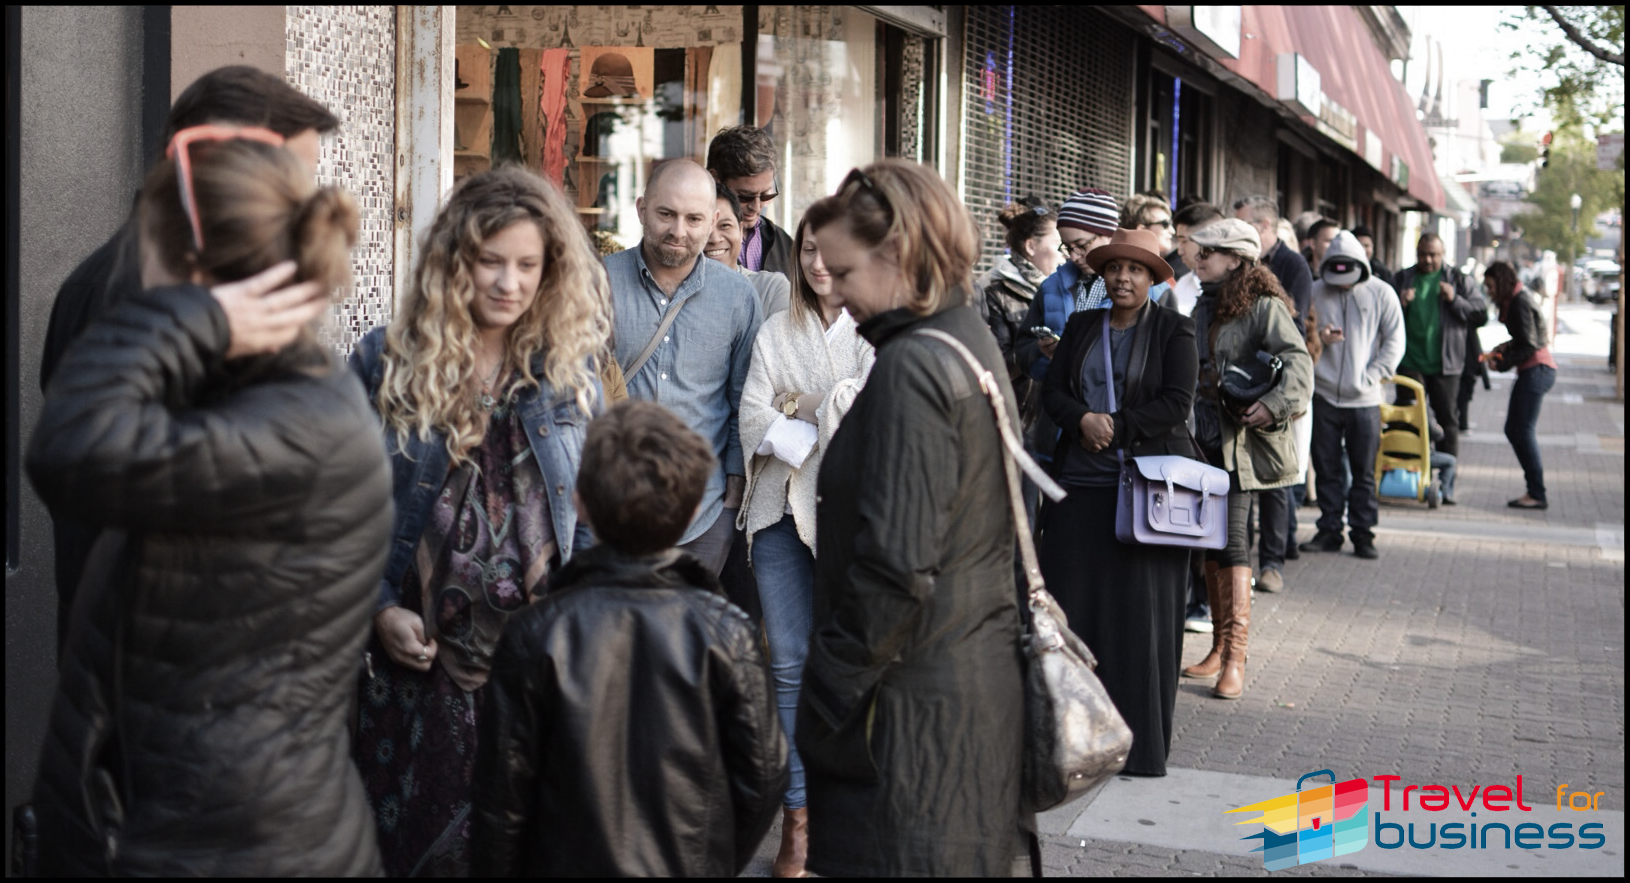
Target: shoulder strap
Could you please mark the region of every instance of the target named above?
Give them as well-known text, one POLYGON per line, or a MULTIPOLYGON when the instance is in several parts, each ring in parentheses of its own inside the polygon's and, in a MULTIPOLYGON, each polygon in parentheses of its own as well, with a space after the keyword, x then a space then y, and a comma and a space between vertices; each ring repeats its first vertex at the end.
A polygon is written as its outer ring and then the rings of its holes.
MULTIPOLYGON (((957 353, 979 381, 980 388, 993 408, 1005 453, 1003 460, 1009 496, 1028 585, 1031 593, 1045 590, 1023 501, 1019 475, 1020 467, 1051 500, 1059 501, 1066 493, 1026 454, 1018 437, 1014 432, 1006 410, 1006 404, 995 376, 981 364, 962 342, 949 334, 935 329, 921 329, 912 333, 944 343, 957 353)), ((962 379, 959 372, 953 375, 953 384, 962 379)))
POLYGON ((625 381, 634 377, 649 359, 677 317, 679 313, 691 298, 687 297, 676 301, 664 316, 661 322, 643 350, 629 366, 623 366, 623 374, 625 381))

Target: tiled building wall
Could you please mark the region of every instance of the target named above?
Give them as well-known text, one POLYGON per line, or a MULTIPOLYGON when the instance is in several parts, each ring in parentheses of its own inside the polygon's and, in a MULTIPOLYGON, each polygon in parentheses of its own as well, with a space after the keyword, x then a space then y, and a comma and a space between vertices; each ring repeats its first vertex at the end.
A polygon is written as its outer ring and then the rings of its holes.
POLYGON ((355 288, 348 301, 334 310, 333 319, 323 336, 343 356, 370 328, 387 323, 393 314, 393 212, 394 202, 396 21, 394 6, 288 6, 286 17, 286 74, 291 84, 325 104, 341 119, 339 137, 324 139, 318 170, 319 184, 344 186, 356 200, 361 216, 358 242, 353 252, 355 288))

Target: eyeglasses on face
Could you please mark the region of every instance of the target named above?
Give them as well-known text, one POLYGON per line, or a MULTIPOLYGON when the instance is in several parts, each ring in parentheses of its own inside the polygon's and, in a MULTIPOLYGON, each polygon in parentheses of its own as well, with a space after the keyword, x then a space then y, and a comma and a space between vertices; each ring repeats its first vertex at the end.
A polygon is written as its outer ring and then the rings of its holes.
POLYGON ((1073 244, 1061 242, 1058 249, 1061 254, 1068 258, 1078 255, 1084 259, 1092 248, 1096 246, 1103 237, 1099 236, 1089 236, 1089 238, 1082 239, 1073 244))
POLYGON ((191 146, 198 142, 211 142, 241 139, 255 141, 279 147, 285 144, 283 136, 265 128, 207 124, 181 129, 173 137, 166 149, 166 159, 176 161, 181 202, 192 230, 194 251, 201 254, 204 246, 192 177, 191 160, 191 146))
POLYGON ((740 203, 744 206, 752 204, 762 204, 770 202, 779 196, 779 191, 774 190, 758 193, 748 193, 736 192, 735 195, 740 203))

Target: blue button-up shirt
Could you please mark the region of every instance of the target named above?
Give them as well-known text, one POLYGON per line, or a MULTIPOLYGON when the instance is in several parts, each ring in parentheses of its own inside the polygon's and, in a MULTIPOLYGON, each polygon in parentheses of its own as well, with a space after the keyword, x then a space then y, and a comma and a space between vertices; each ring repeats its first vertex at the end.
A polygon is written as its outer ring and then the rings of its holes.
POLYGON ((746 278, 703 256, 670 298, 651 276, 639 245, 603 259, 612 292, 617 359, 626 369, 645 348, 666 313, 683 301, 686 305, 639 373, 625 378, 629 397, 661 403, 712 444, 718 462, 706 488, 697 515, 680 540, 680 545, 698 537, 718 519, 723 508, 726 475, 745 475, 738 429, 738 408, 751 359, 752 345, 763 317, 755 289, 746 278))

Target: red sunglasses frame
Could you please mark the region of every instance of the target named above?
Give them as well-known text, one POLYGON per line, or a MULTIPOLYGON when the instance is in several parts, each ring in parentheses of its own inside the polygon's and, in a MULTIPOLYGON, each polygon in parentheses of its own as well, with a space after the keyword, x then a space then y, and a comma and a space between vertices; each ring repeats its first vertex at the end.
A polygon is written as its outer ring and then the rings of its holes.
POLYGON ((173 136, 166 149, 165 158, 176 161, 181 202, 192 230, 195 251, 201 255, 204 245, 192 180, 190 149, 193 144, 200 141, 212 142, 239 139, 251 140, 279 147, 285 146, 285 137, 264 127, 205 124, 180 130, 173 136))

